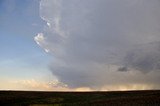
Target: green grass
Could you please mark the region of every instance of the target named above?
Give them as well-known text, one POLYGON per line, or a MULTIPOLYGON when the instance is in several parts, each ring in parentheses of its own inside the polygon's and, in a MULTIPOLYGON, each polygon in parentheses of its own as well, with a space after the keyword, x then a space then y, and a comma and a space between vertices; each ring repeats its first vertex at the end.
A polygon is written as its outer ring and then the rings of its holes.
POLYGON ((49 92, 29 91, 0 91, 0 106, 89 106, 87 105, 94 106, 160 106, 160 90, 152 90, 148 91, 124 91, 104 92, 49 92))

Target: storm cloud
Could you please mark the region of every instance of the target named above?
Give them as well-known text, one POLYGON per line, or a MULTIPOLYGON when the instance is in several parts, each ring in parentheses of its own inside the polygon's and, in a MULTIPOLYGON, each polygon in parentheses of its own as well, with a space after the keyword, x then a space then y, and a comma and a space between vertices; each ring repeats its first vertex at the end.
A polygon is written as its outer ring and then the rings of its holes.
POLYGON ((155 83, 155 85, 160 84, 156 81, 159 77, 159 72, 156 70, 160 69, 160 20, 160 4, 159 0, 114 0, 40 0, 40 15, 43 20, 46 21, 46 26, 44 26, 44 30, 35 37, 35 41, 47 52, 53 55, 53 58, 50 64, 50 69, 55 76, 62 82, 73 88, 78 87, 84 87, 99 88, 107 85, 111 85, 145 83, 155 83), (153 70, 154 74, 145 75, 144 73, 152 72, 153 70), (143 72, 138 76, 135 74, 140 72, 143 72), (157 77, 152 77, 157 73, 158 73, 157 77))
POLYGON ((137 69, 138 70, 147 73, 145 72, 154 71, 159 71, 160 69, 160 42, 151 42, 153 43, 149 43, 144 45, 140 45, 128 53, 124 59, 124 61, 126 65, 126 66, 137 69))

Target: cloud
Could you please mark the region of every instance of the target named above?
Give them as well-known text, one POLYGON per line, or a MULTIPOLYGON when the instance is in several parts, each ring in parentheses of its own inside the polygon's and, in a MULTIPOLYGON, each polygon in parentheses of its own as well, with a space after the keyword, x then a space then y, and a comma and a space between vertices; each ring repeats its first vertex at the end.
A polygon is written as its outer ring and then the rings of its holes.
POLYGON ((124 84, 134 84, 138 82, 146 83, 151 81, 157 85, 157 80, 158 76, 151 80, 153 74, 146 76, 141 73, 137 78, 137 71, 143 72, 147 72, 154 71, 154 73, 158 73, 153 70, 159 70, 159 49, 158 47, 160 39, 159 35, 160 31, 160 20, 159 22, 160 16, 159 8, 160 2, 157 0, 153 1, 147 0, 133 0, 135 1, 127 0, 99 0, 54 0, 41 0, 40 5, 40 15, 43 20, 47 22, 43 32, 35 37, 35 41, 43 48, 53 55, 53 59, 50 65, 50 69, 55 76, 62 82, 66 84, 72 88, 78 88, 76 87, 99 89, 107 84, 115 85, 124 84), (42 35, 45 39, 41 39, 42 35), (129 69, 132 72, 128 72, 129 69), (124 73, 118 72, 123 71, 124 73), (131 75, 134 74, 135 76, 131 75))
POLYGON ((34 79, 28 79, 24 80, 13 80, 9 82, 10 84, 15 86, 15 88, 11 88, 11 89, 15 89, 28 90, 41 90, 46 91, 44 90, 49 91, 62 91, 69 90, 71 89, 67 88, 67 86, 57 81, 56 80, 51 82, 50 80, 50 82, 38 81, 34 79))
MULTIPOLYGON (((46 43, 45 38, 43 34, 44 33, 38 33, 36 37, 34 37, 34 39, 39 46, 43 47, 45 45, 47 48, 47 41, 46 43)), ((44 47, 45 52, 49 52, 49 49, 45 48, 44 47)))
POLYGON ((124 59, 124 61, 127 67, 130 67, 146 73, 146 72, 153 71, 153 70, 156 71, 160 70, 160 42, 151 42, 153 43, 143 44, 145 45, 140 45, 128 53, 124 59))
POLYGON ((122 71, 128 71, 127 67, 121 67, 117 70, 120 71, 124 72, 122 71))

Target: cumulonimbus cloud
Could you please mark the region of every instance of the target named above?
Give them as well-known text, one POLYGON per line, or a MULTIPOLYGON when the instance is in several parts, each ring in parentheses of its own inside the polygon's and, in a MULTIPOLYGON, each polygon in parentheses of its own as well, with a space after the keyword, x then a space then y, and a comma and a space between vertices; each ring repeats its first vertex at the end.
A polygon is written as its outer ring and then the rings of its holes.
MULTIPOLYGON (((160 42, 159 44, 160 38, 160 11, 159 13, 160 6, 160 2, 157 0, 152 1, 148 0, 133 0, 135 1, 127 0, 40 0, 40 15, 43 20, 47 22, 43 32, 38 34, 35 38, 35 40, 40 46, 53 55, 53 60, 50 65, 50 68, 53 74, 62 82, 72 87, 99 87, 107 85, 105 84, 130 83, 138 83, 137 79, 142 80, 141 77, 144 75, 135 78, 131 74, 127 74, 132 76, 133 78, 126 77, 127 70, 136 71, 147 72, 157 70, 159 70, 160 60, 160 42), (128 82, 123 82, 124 76, 127 78, 128 82), (120 71, 126 72, 121 74, 120 71)), ((150 77, 145 78, 149 80, 151 76, 150 77)), ((154 82, 156 78, 150 82, 154 82)))

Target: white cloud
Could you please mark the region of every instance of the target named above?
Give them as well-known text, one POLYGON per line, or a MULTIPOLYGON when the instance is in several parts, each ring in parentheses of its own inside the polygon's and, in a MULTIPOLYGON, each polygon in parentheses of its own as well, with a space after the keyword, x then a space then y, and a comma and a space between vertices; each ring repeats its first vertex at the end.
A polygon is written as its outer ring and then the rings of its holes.
POLYGON ((48 52, 50 51, 48 50, 50 49, 46 48, 48 44, 47 43, 45 40, 45 38, 43 34, 44 33, 38 33, 37 36, 34 37, 34 41, 35 40, 37 44, 43 48, 44 48, 45 52, 49 53, 48 52))
MULTIPOLYGON (((46 25, 43 32, 40 37, 39 33, 35 38, 35 41, 43 48, 48 51, 52 54, 54 58, 50 65, 50 68, 53 74, 62 82, 66 84, 70 87, 80 87, 95 89, 99 89, 106 85, 117 86, 120 84, 124 85, 142 83, 147 84, 153 83, 159 86, 157 80, 159 77, 159 71, 154 71, 155 67, 150 66, 147 70, 145 69, 146 65, 145 61, 152 62, 157 65, 159 64, 159 60, 158 60, 153 57, 155 56, 159 59, 159 54, 160 50, 158 45, 160 40, 159 34, 160 32, 159 27, 160 29, 160 14, 159 10, 160 8, 158 0, 153 1, 147 0, 136 1, 126 0, 99 0, 41 0, 40 5, 40 10, 41 18, 46 21, 46 25), (122 70, 124 66, 132 72, 121 72, 116 71, 121 67, 122 70), (129 60, 128 56, 130 56, 133 52, 136 60, 129 60), (149 74, 140 73, 137 76, 137 71, 147 72, 151 71, 155 74, 147 73, 149 74), (148 45, 152 44, 157 46, 153 49, 148 45), (155 60, 151 60, 147 58, 150 57, 155 60)), ((158 66, 155 68, 159 70, 158 66)))
POLYGON ((38 44, 40 45, 39 41, 40 42, 44 42, 44 38, 43 33, 38 33, 38 34, 34 39, 37 43, 38 44))

